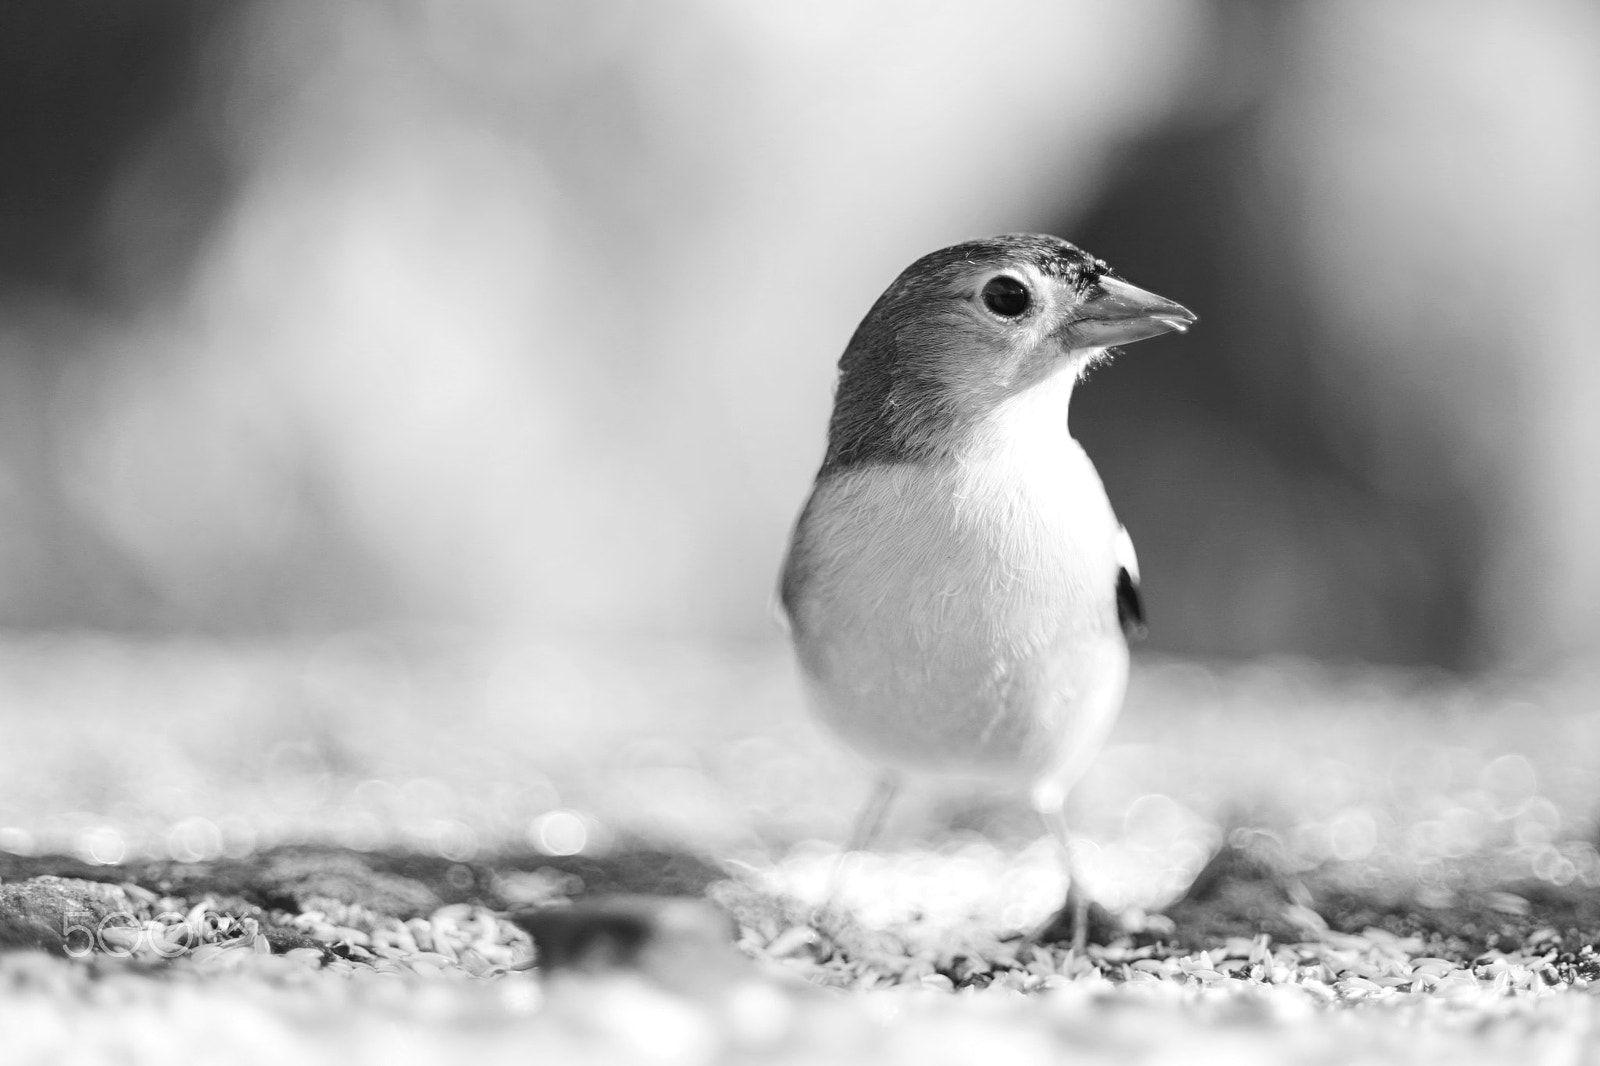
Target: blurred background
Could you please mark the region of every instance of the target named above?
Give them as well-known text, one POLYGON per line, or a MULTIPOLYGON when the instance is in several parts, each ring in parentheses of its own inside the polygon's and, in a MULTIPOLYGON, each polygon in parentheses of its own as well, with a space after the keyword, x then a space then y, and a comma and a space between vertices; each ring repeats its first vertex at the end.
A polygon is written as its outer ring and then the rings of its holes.
POLYGON ((9 626, 236 633, 331 630, 404 621, 605 637, 638 633, 769 639, 766 606, 788 527, 819 459, 836 355, 873 297, 916 255, 969 236, 1035 228, 1069 236, 1133 279, 1198 310, 1199 330, 1134 348, 1081 392, 1073 418, 1144 558, 1155 649, 1232 657, 1278 652, 1479 670, 1594 651, 1600 633, 1600 448, 1593 304, 1600 282, 1600 14, 1591 3, 1125 3, 877 4, 303 2, 57 0, 7 5, 0 66, 0 619, 9 626))
MULTIPOLYGON (((913 258, 973 236, 1054 231, 1200 315, 1193 334, 1137 344, 1078 392, 1073 426, 1140 549, 1150 616, 1147 678, 1107 764, 1127 769, 1106 809, 1170 793, 1208 817, 1239 798, 1186 796, 1178 772, 1140 746, 1177 706, 1213 708, 1184 727, 1271 730, 1285 704, 1342 707, 1317 728, 1368 721, 1355 746, 1382 742, 1383 706, 1407 681, 1317 705, 1314 660, 1529 677, 1600 651, 1600 8, 1586 1, 531 3, 525 0, 28 0, 0 11, 0 847, 65 834, 83 855, 121 855, 126 826, 143 818, 174 856, 246 847, 312 825, 369 844, 392 816, 460 853, 462 834, 497 826, 559 851, 581 822, 539 822, 578 802, 509 753, 559 762, 647 723, 665 734, 705 727, 722 754, 661 743, 620 754, 634 817, 676 796, 687 826, 733 803, 811 827, 794 807, 837 771, 796 754, 801 719, 768 603, 789 527, 821 456, 835 361, 874 296, 913 258), (1229 718, 1230 691, 1186 662, 1278 662, 1248 675, 1259 712, 1229 718), (459 641, 456 673, 417 664, 406 640, 459 641), (627 648, 741 648, 733 658, 627 648), (520 732, 499 751, 449 747, 520 732)), ((1508 808, 1496 784, 1505 737, 1445 766, 1439 788, 1479 797, 1440 806, 1509 829, 1550 778, 1536 754, 1512 765, 1508 808)), ((1354 817, 1366 778, 1335 767, 1315 825, 1354 817)), ((1521 691, 1487 701, 1557 749, 1571 739, 1525 724, 1550 699, 1521 691)), ((1450 695, 1415 742, 1483 705, 1450 695)))

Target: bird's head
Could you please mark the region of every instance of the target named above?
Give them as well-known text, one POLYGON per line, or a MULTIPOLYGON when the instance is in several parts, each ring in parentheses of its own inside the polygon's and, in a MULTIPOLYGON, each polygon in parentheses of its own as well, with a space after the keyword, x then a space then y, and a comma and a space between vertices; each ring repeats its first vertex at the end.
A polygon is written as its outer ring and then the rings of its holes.
POLYGON ((963 243, 923 256, 903 272, 878 299, 856 331, 842 358, 826 466, 920 458, 956 448, 1011 400, 1048 381, 1064 378, 1068 387, 1111 347, 1185 329, 1197 319, 1186 308, 1114 277, 1106 264, 1066 241, 1048 235, 1016 234, 963 243))

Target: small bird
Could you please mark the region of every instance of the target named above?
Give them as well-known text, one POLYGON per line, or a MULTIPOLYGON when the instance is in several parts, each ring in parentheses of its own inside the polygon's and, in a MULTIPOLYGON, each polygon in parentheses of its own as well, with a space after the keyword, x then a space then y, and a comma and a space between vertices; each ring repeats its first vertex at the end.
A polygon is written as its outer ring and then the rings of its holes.
POLYGON ((1088 903, 1071 872, 1064 800, 1103 742, 1123 701, 1129 670, 1128 634, 1143 631, 1138 568, 1129 537, 1115 516, 1095 468, 1067 428, 1073 388, 1116 346, 1188 328, 1197 318, 1182 306, 1121 280, 1101 261, 1057 236, 1014 234, 957 244, 916 260, 877 298, 841 357, 824 461, 795 527, 781 579, 780 599, 814 714, 884 771, 855 828, 850 850, 864 849, 877 832, 905 773, 983 778, 1026 790, 1062 848, 1069 881, 1062 917, 1078 947, 1085 942, 1088 903))

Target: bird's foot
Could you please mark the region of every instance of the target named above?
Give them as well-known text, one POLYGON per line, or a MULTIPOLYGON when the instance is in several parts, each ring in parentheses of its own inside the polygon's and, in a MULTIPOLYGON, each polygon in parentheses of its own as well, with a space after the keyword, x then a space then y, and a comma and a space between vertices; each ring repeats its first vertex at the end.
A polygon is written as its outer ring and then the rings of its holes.
POLYGON ((1085 899, 1069 897, 1062 907, 1035 929, 1029 939, 1038 944, 1066 944, 1080 952, 1089 944, 1104 945, 1116 939, 1125 932, 1124 924, 1117 916, 1099 904, 1085 899))

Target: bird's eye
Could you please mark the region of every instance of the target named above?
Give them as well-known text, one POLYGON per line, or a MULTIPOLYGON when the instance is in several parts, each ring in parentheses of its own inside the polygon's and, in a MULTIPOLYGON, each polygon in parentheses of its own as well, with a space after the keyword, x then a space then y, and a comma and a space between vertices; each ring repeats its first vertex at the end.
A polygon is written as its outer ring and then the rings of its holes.
POLYGON ((981 293, 983 302, 988 309, 998 315, 1008 318, 1015 318, 1026 312, 1031 304, 1031 295, 1027 286, 1015 277, 1002 274, 991 278, 984 286, 981 293))

